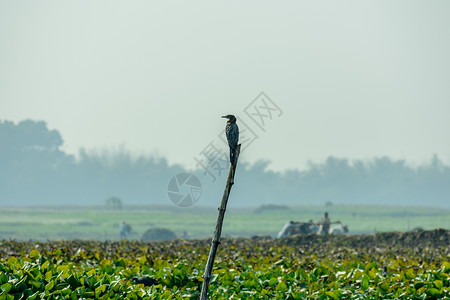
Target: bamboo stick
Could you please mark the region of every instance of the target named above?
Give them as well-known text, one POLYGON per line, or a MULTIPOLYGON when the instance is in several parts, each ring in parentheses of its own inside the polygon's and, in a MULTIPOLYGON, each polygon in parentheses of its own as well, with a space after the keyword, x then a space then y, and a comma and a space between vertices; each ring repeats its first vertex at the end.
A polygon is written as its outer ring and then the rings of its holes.
POLYGON ((224 217, 228 200, 232 185, 234 184, 234 178, 237 162, 239 157, 241 144, 237 146, 235 162, 234 164, 230 164, 230 168, 226 185, 221 202, 220 206, 218 209, 219 212, 215 230, 213 239, 212 239, 210 252, 208 258, 203 277, 202 291, 201 292, 200 300, 207 300, 208 289, 212 270, 217 250, 220 243, 220 239, 222 230, 223 222, 224 217))

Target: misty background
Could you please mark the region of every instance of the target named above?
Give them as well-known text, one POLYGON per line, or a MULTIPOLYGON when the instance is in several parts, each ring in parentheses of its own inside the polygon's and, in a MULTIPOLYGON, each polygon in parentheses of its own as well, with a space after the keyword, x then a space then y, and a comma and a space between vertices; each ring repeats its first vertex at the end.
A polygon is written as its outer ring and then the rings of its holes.
MULTIPOLYGON (((165 157, 147 156, 133 157, 124 147, 100 152, 80 150, 78 158, 61 150, 64 144, 61 132, 49 129, 44 121, 25 120, 19 123, 8 121, 0 121, 0 205, 6 206, 17 205, 37 206, 42 205, 106 205, 106 198, 119 197, 125 205, 166 205, 170 203, 167 193, 167 186, 172 177, 182 172, 192 172, 201 180, 203 193, 196 206, 215 206, 220 201, 227 173, 220 175, 215 182, 200 169, 188 170, 179 165, 169 165, 165 157)), ((239 163, 232 199, 229 203, 230 207, 255 206, 266 204, 305 205, 310 204, 323 205, 327 204, 382 205, 450 207, 450 166, 445 164, 436 156, 430 157, 429 162, 417 167, 410 167, 402 160, 394 160, 388 157, 380 157, 365 161, 357 160, 351 161, 337 157, 330 156, 324 163, 317 164, 311 163, 306 170, 300 171, 295 169, 278 172, 268 170, 269 161, 259 161, 253 164, 247 163, 239 163)))
POLYGON ((243 2, 197 1, 193 3, 175 1, 155 2, 139 0, 131 2, 114 1, 68 2, 50 1, 0 1, 0 119, 18 122, 29 119, 46 121, 49 128, 61 131, 65 141, 61 149, 77 157, 81 148, 98 151, 123 146, 135 156, 155 154, 166 158, 169 165, 181 165, 190 169, 197 167, 194 158, 225 127, 220 115, 239 114, 263 90, 283 111, 283 115, 272 122, 265 132, 257 131, 259 138, 240 159, 252 164, 262 160, 270 160, 269 170, 308 169, 308 160, 322 165, 329 156, 362 161, 385 156, 417 166, 427 163, 435 153, 446 164, 450 164, 450 139, 447 130, 450 126, 450 55, 450 2, 440 0, 429 3, 421 1, 286 1, 282 3, 252 0, 243 2))
POLYGON ((217 2, 206 1, 186 2, 114 1, 76 2, 26 1, 0 1, 0 205, 40 205, 103 204, 108 197, 120 197, 125 204, 169 204, 166 185, 179 172, 193 172, 201 181, 204 192, 196 205, 216 206, 222 194, 225 178, 223 174, 214 181, 200 168, 196 159, 210 142, 219 140, 220 149, 228 151, 223 142, 225 122, 220 115, 237 114, 244 151, 240 157, 231 206, 250 206, 268 203, 285 204, 377 204, 449 207, 450 123, 450 17, 450 1, 394 1, 288 1, 277 3, 256 0, 217 2), (282 110, 262 129, 249 119, 246 109, 262 91, 282 110), (252 143, 243 139, 245 130, 254 132, 252 143))

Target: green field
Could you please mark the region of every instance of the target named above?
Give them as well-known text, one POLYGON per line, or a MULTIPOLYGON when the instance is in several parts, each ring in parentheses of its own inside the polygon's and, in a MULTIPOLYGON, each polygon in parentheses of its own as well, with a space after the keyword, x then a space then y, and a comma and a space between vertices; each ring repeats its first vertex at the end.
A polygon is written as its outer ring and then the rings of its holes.
MULTIPOLYGON (((119 240, 119 225, 123 220, 132 226, 132 231, 128 239, 139 240, 147 229, 159 227, 167 228, 175 232, 181 238, 185 232, 190 239, 200 239, 212 237, 217 217, 217 208, 206 208, 202 207, 182 208, 171 206, 126 206, 119 210, 110 209, 105 207, 65 207, 0 207, 0 239, 33 240, 71 240, 75 239, 92 240, 119 240)), ((256 235, 268 235, 275 236, 287 221, 319 221, 325 211, 329 212, 332 221, 339 220, 343 223, 348 225, 350 232, 354 234, 393 231, 407 231, 419 227, 428 230, 439 228, 450 229, 450 209, 445 209, 418 207, 356 206, 299 206, 286 209, 256 212, 256 208, 230 208, 226 211, 222 236, 237 237, 250 237, 256 235)))

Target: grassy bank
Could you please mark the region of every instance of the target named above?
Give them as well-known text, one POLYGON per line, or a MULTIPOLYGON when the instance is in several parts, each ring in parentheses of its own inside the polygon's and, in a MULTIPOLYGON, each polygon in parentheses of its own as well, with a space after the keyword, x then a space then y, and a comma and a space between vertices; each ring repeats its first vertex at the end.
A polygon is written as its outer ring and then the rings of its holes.
MULTIPOLYGON (((171 206, 126 206, 119 210, 110 209, 103 207, 73 206, 74 207, 63 206, 59 207, 0 207, 0 239, 35 240, 61 240, 80 239, 103 240, 118 240, 120 223, 124 221, 132 226, 132 232, 127 238, 132 239, 140 239, 143 233, 149 228, 162 227, 170 229, 180 236, 186 233, 189 238, 206 238, 212 236, 217 216, 217 208, 206 208, 202 207, 182 208, 171 206)), ((450 229, 450 210, 433 208, 416 207, 358 206, 298 206, 294 207, 267 210, 254 208, 231 208, 227 210, 222 236, 241 237, 249 237, 255 235, 270 235, 275 236, 285 223, 291 221, 319 221, 325 211, 329 212, 332 221, 339 220, 348 226, 351 233, 369 233, 389 231, 406 231, 419 227, 426 229, 442 228, 450 229)))

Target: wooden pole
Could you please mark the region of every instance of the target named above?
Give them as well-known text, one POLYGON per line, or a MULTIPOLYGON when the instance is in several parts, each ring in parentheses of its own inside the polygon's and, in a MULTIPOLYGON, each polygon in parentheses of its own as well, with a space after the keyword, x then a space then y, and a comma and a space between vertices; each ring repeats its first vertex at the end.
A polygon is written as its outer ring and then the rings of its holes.
POLYGON ((212 270, 217 250, 220 243, 220 239, 222 230, 223 222, 224 217, 228 200, 232 185, 234 184, 234 176, 238 159, 239 158, 241 143, 237 147, 236 154, 235 163, 230 165, 230 168, 226 185, 221 202, 219 209, 218 207, 219 212, 215 230, 213 239, 212 239, 210 252, 208 258, 203 277, 202 291, 201 292, 200 300, 207 300, 208 289, 212 270))

